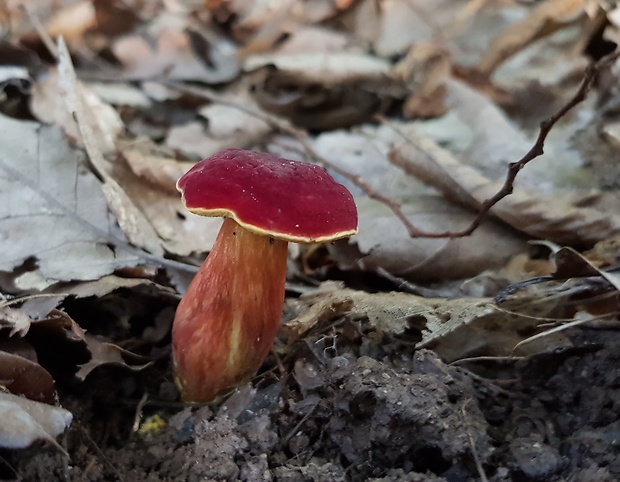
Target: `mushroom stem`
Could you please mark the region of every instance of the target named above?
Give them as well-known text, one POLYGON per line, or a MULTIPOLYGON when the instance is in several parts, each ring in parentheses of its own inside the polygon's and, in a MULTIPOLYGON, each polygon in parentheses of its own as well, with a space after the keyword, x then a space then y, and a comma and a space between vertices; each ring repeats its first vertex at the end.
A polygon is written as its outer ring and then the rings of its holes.
POLYGON ((256 372, 267 355, 277 332, 283 308, 287 259, 287 242, 251 232, 230 219, 225 219, 212 250, 191 283, 177 310, 172 331, 173 357, 178 385, 185 402, 207 402, 249 380, 256 372))

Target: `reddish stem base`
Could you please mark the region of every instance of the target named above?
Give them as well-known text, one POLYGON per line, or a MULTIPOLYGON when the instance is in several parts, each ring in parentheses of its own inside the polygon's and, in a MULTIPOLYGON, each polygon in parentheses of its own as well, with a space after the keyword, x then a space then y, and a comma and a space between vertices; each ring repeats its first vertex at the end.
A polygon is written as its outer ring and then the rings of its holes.
POLYGON ((172 331, 173 357, 178 385, 185 402, 208 402, 252 378, 268 353, 278 329, 283 308, 287 258, 287 242, 249 232, 230 219, 225 219, 212 250, 189 287, 177 310, 172 331))

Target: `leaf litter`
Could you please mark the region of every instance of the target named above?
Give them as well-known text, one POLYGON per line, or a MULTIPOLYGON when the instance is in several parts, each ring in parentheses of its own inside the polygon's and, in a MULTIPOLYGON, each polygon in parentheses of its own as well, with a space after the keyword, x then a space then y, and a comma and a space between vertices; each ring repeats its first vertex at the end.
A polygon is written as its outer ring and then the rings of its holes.
POLYGON ((84 0, 75 2, 9 2, 0 6, 0 27, 7 42, 0 68, 0 333, 0 416, 1 478, 28 480, 427 480, 618 480, 620 467, 613 439, 618 423, 618 322, 617 130, 616 107, 618 14, 605 3, 552 0, 537 3, 352 1, 282 2, 101 2, 84 0), (170 365, 170 330, 176 304, 213 241, 220 224, 187 214, 175 189, 176 180, 198 160, 227 147, 257 149, 321 165, 353 191, 359 211, 360 233, 349 241, 290 249, 286 303, 278 339, 257 377, 222 401, 203 408, 181 405, 170 365))

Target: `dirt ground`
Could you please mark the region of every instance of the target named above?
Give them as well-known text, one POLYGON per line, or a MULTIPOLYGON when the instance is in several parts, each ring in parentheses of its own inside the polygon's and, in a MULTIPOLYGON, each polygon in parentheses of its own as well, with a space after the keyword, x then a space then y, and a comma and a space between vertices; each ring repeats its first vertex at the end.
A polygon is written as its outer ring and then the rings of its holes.
POLYGON ((413 351, 410 344, 398 338, 384 339, 350 325, 335 338, 318 335, 305 339, 278 362, 272 356, 257 379, 228 398, 208 407, 184 407, 180 402, 164 355, 160 364, 138 373, 119 368, 101 367, 82 384, 62 386, 61 403, 75 414, 74 423, 61 441, 70 456, 66 457, 53 447, 37 446, 25 452, 1 453, 2 480, 45 481, 199 481, 222 480, 267 481, 478 481, 612 481, 620 479, 620 369, 615 365, 620 357, 620 333, 612 329, 579 328, 571 333, 575 348, 513 360, 492 360, 465 368, 443 364, 430 350, 413 351), (147 403, 139 404, 144 392, 149 394, 147 403))

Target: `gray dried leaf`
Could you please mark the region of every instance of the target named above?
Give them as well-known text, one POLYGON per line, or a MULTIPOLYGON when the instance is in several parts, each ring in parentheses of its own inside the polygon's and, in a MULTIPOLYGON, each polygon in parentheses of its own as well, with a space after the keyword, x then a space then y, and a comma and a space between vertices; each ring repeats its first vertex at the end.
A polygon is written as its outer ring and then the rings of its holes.
POLYGON ((72 414, 65 409, 34 401, 12 394, 0 392, 0 446, 9 449, 20 449, 28 447, 37 440, 45 440, 51 443, 64 453, 64 451, 55 440, 70 424, 72 420, 72 414))
MULTIPOLYGON (((140 259, 137 255, 120 248, 129 246, 110 218, 106 201, 101 190, 101 184, 92 173, 83 168, 81 155, 69 147, 60 129, 32 122, 20 121, 0 116, 0 143, 3 147, 0 159, 0 270, 10 272, 28 259, 35 258, 39 279, 31 281, 39 287, 59 281, 96 279, 110 273, 119 267, 136 265, 140 259)), ((29 283, 24 280, 20 287, 27 290, 29 283)))

